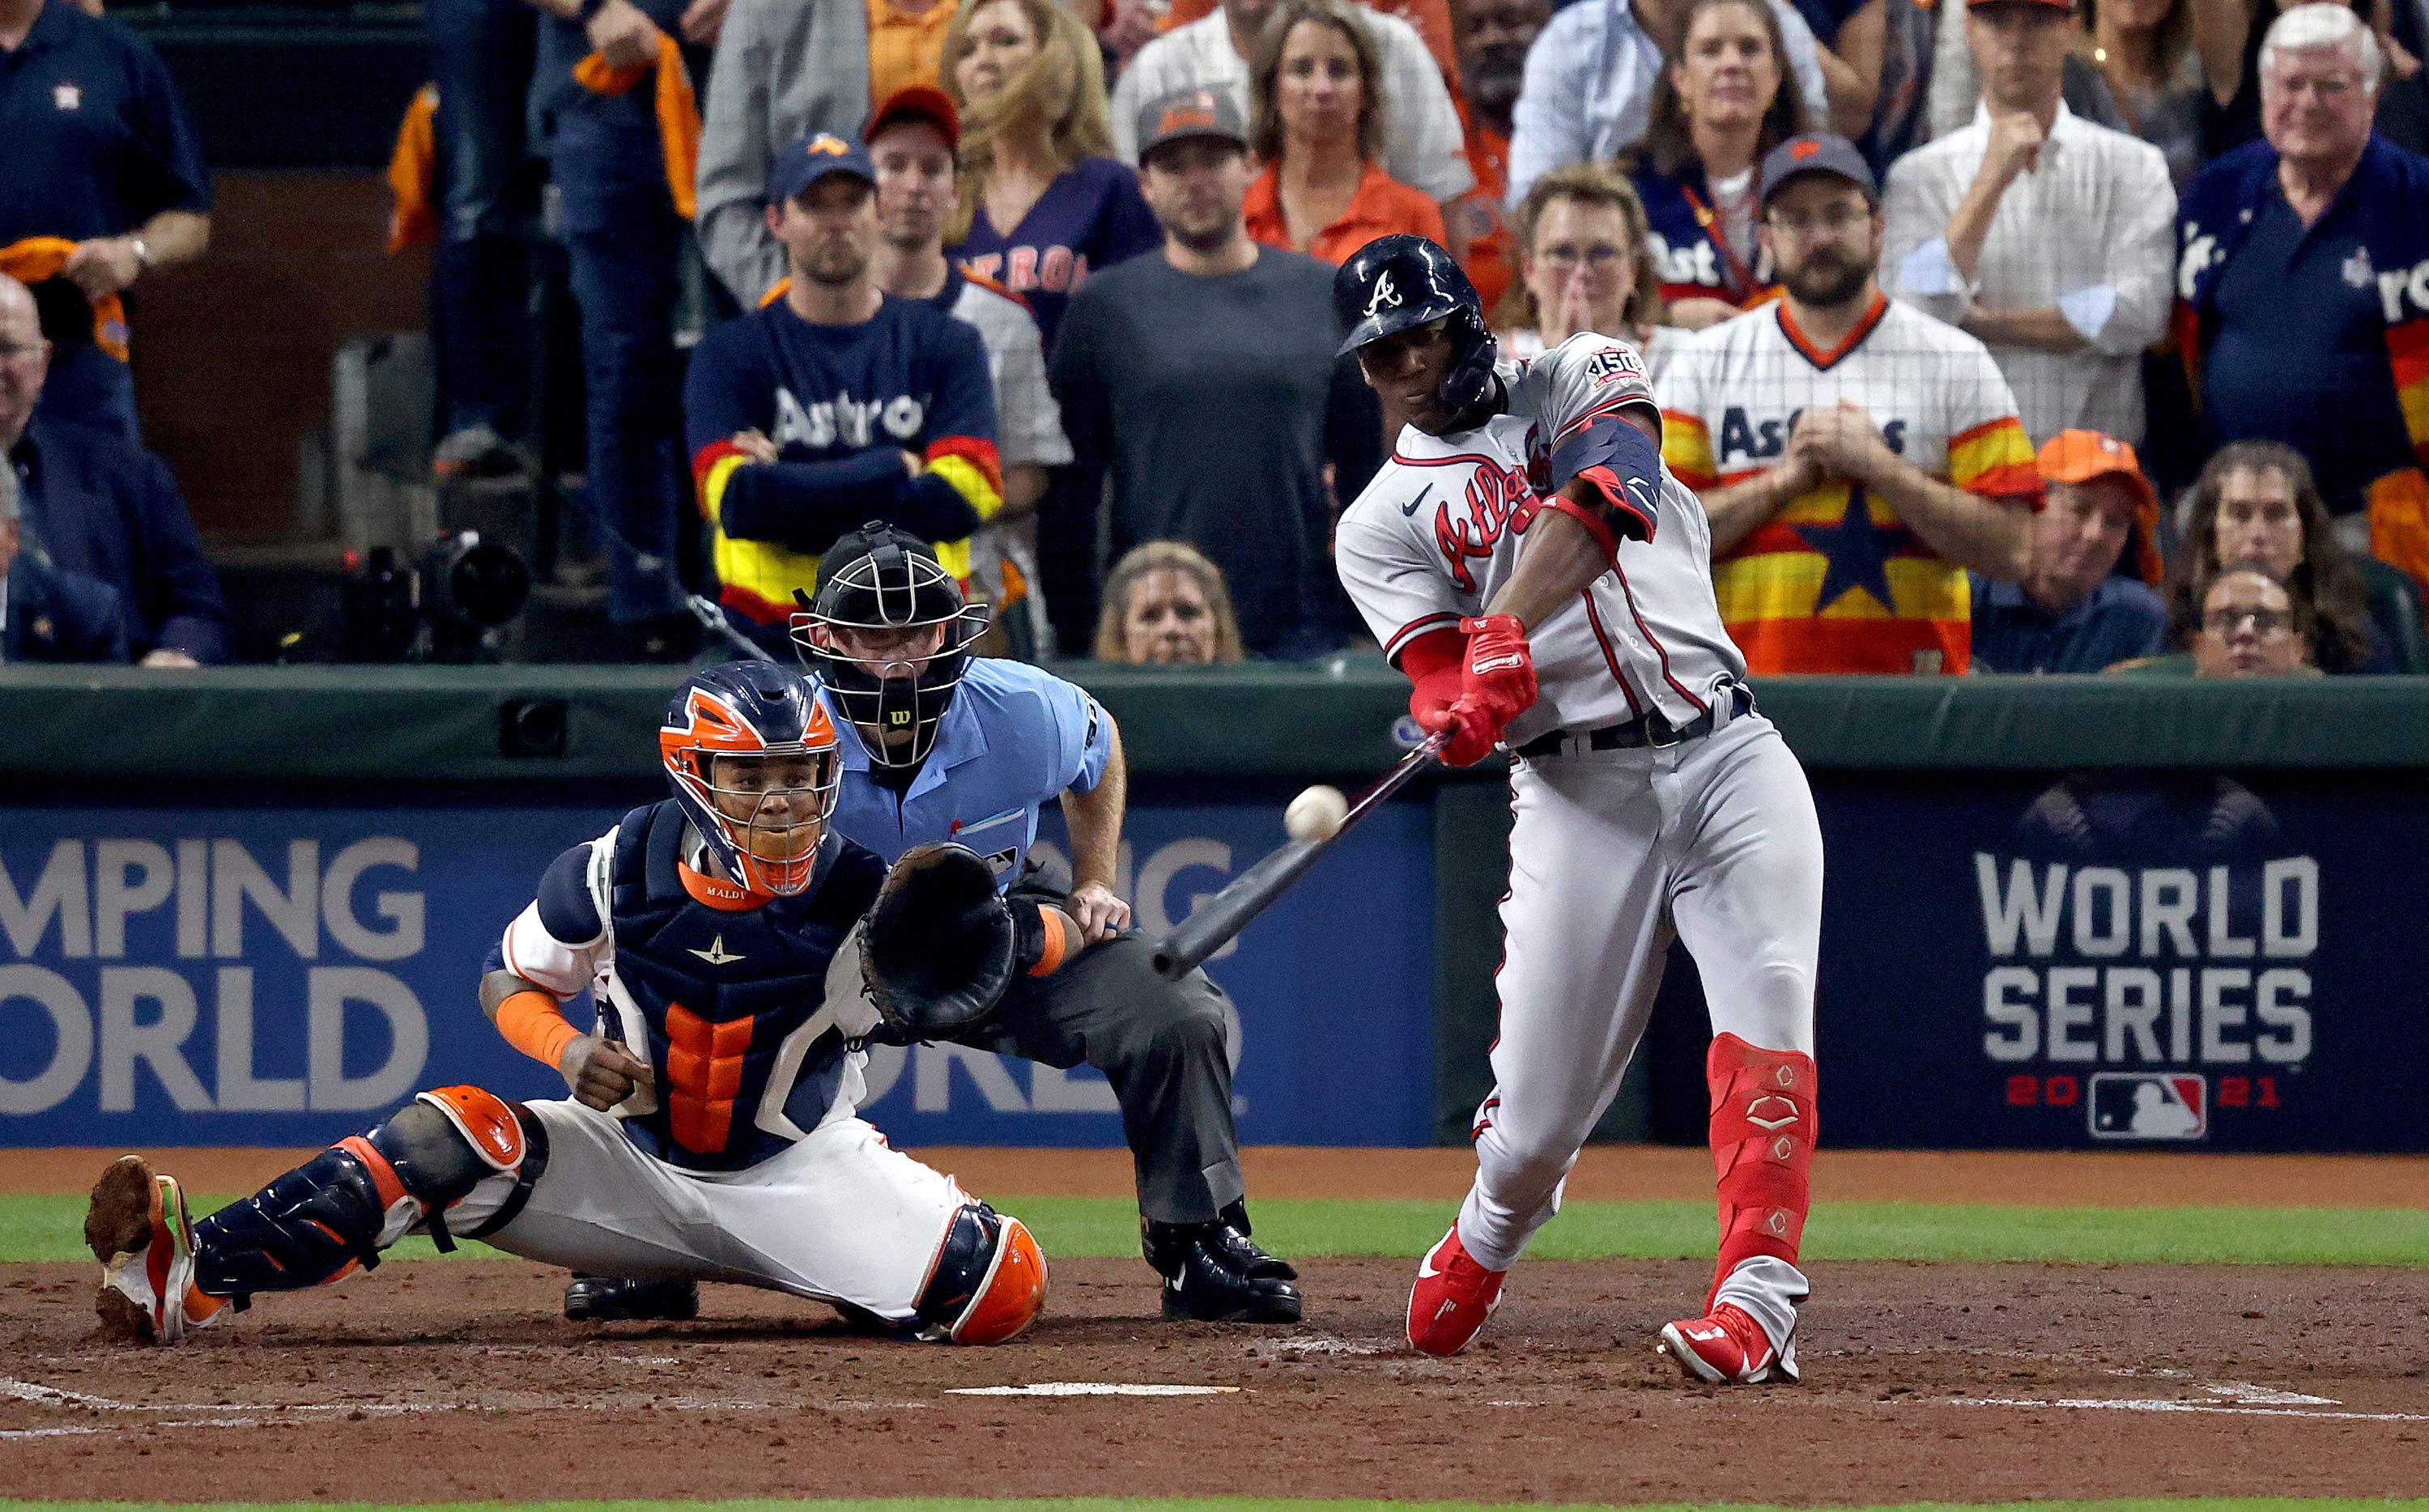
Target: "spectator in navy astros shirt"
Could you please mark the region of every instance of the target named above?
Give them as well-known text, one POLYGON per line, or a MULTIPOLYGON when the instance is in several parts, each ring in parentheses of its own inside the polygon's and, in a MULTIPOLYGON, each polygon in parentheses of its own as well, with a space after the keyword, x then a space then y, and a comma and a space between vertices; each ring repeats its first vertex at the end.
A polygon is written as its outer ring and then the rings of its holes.
POLYGON ((819 557, 842 534, 872 520, 896 525, 936 546, 940 562, 959 580, 969 576, 969 536, 1003 505, 987 353, 977 332, 932 301, 895 298, 880 290, 872 270, 879 227, 874 167, 862 146, 823 133, 796 142, 775 163, 768 224, 786 251, 790 274, 762 309, 712 330, 693 355, 686 387, 686 434, 701 506, 712 528, 712 557, 729 620, 781 659, 790 652, 787 623, 796 592, 814 588, 819 557))
POLYGON ((988 0, 963 7, 944 45, 945 84, 961 112, 962 204, 947 240, 965 268, 1001 283, 1029 302, 1049 352, 1070 296, 1092 271, 1160 247, 1163 236, 1130 167, 1113 157, 1101 62, 1096 41, 1066 7, 1051 0, 988 0))
POLYGON ((45 307, 60 306, 51 327, 61 339, 44 405, 48 414, 136 436, 133 385, 126 364, 127 331, 123 296, 152 270, 200 256, 208 240, 210 192, 194 129, 157 53, 124 25, 64 0, 0 0, 0 271, 43 288, 45 307))

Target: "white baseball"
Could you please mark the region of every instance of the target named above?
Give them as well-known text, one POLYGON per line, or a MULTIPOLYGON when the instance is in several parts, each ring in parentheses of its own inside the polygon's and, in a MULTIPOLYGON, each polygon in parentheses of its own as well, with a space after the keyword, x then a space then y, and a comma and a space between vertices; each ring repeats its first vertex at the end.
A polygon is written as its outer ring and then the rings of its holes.
POLYGON ((1327 785, 1316 785, 1302 791, 1289 803, 1284 819, 1286 832, 1296 841, 1317 841, 1328 839, 1338 831, 1347 816, 1348 806, 1345 796, 1336 788, 1327 785))

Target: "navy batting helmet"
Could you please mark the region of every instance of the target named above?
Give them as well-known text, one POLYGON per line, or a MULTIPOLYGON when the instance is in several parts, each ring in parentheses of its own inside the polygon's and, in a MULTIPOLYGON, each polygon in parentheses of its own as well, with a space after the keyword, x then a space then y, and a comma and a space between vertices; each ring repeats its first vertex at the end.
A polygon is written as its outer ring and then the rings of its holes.
POLYGON ((1437 320, 1447 320, 1453 356, 1435 396, 1453 410, 1466 410, 1482 402, 1490 392, 1496 347, 1476 288, 1446 250, 1422 236, 1401 233, 1379 238, 1357 252, 1338 269, 1332 285, 1336 322, 1347 333, 1337 352, 1345 355, 1387 336, 1437 320))

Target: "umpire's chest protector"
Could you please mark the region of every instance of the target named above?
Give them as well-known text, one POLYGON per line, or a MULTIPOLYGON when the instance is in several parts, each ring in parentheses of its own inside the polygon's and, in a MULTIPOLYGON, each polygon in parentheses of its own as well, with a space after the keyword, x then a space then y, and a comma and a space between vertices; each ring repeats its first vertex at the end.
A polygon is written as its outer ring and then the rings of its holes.
POLYGON ((686 827, 679 808, 668 801, 629 814, 617 833, 609 889, 614 946, 609 991, 629 1035, 635 1016, 645 1026, 656 1093, 625 1105, 627 1131, 641 1146, 672 1164, 701 1170, 736 1170, 768 1159, 818 1126, 844 1095, 859 1095, 858 1060, 850 1044, 869 1027, 851 931, 874 897, 884 872, 876 856, 830 833, 812 887, 797 896, 730 908, 695 896, 683 877, 686 827))

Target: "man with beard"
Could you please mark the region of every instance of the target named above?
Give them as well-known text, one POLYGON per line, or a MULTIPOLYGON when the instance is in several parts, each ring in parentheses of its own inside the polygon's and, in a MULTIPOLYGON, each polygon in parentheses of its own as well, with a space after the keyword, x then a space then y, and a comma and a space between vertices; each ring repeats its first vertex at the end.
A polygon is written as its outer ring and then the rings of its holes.
POLYGON ((1185 540, 1215 563, 1232 587, 1241 636, 1251 652, 1283 659, 1319 654, 1341 645, 1346 626, 1328 555, 1334 498, 1351 498, 1380 463, 1380 411, 1354 366, 1336 358, 1331 330, 1331 270, 1313 258, 1249 238, 1242 208, 1255 171, 1248 159, 1246 124, 1231 95, 1216 88, 1189 88, 1150 105, 1140 118, 1142 188, 1166 237, 1164 250, 1095 272, 1071 299, 1049 369, 1081 478, 1068 496, 1094 502, 1101 478, 1112 476, 1111 560, 1149 540, 1185 540))
POLYGON ((1663 460, 1700 497, 1710 518, 1716 595, 1728 631, 1754 673, 1963 673, 1971 657, 1969 569, 1995 582, 2016 581, 2029 565, 2029 508, 2041 492, 2033 457, 2009 386, 1981 341, 1883 296, 1875 277, 1885 228, 1876 185, 1861 155, 1841 137, 1792 138, 1761 164, 1760 237, 1784 289, 1783 300, 1701 332, 1675 356, 1664 377, 1663 460))
POLYGON ((737 629, 779 656, 788 648, 787 622, 796 593, 814 586, 820 555, 844 533, 870 519, 897 525, 936 547, 939 560, 956 579, 969 575, 969 537, 1003 506, 988 359, 977 332, 929 301, 893 298, 879 288, 871 270, 878 231, 875 168, 861 145, 821 133, 797 141, 775 164, 767 225, 785 248, 789 272, 756 313, 712 330, 693 356, 686 390, 686 439, 726 613, 737 629))
POLYGON ((1468 164, 1477 180, 1475 189, 1446 207, 1446 222, 1457 258, 1477 290, 1489 318, 1497 308, 1514 275, 1513 238, 1506 215, 1509 143, 1528 51, 1551 16, 1550 0, 1470 0, 1457 14, 1456 41, 1464 97, 1459 102, 1468 164))

